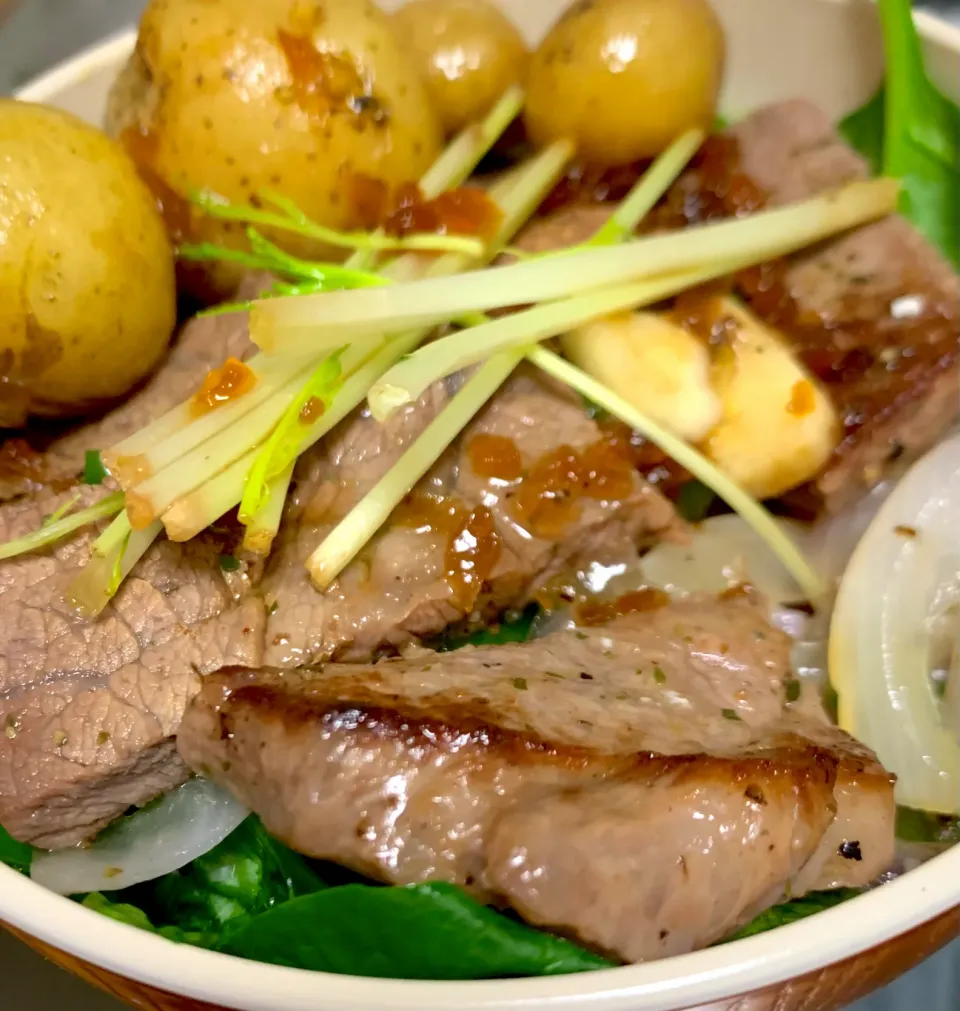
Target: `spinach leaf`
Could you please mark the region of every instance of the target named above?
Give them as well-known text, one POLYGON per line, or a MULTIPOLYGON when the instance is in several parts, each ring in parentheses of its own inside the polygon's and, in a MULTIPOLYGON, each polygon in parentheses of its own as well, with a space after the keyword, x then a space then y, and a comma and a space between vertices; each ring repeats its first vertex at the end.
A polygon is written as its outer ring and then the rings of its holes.
POLYGON ((324 888, 325 884, 304 859, 270 836, 256 817, 250 816, 220 844, 179 871, 168 874, 148 886, 153 894, 145 895, 142 889, 133 895, 160 923, 173 923, 187 931, 212 931, 238 918, 257 914, 296 897, 310 894, 324 888))
POLYGON ((104 464, 98 450, 86 450, 85 456, 84 468, 82 478, 83 483, 90 485, 101 485, 109 473, 104 464))
POLYGON ((856 889, 838 889, 833 891, 813 892, 801 898, 783 903, 766 910, 721 943, 737 940, 756 935, 805 918, 842 903, 860 894, 856 889))
POLYGON ((213 934, 185 931, 177 927, 155 927, 145 912, 132 904, 116 902, 100 893, 92 893, 84 897, 81 904, 86 908, 120 922, 164 937, 169 940, 212 949, 216 947, 217 937, 213 934))
POLYGON ((539 605, 531 604, 519 615, 501 623, 466 634, 455 631, 448 631, 432 644, 433 648, 439 652, 455 650, 467 645, 493 645, 511 642, 526 642, 530 637, 534 620, 540 612, 539 605))
POLYGON ((220 950, 245 958, 304 969, 372 977, 445 980, 497 978, 571 973, 608 967, 611 963, 562 939, 525 926, 475 902, 456 887, 442 883, 406 887, 347 885, 298 898, 250 919, 241 920, 227 930, 220 950))
POLYGON ((844 137, 868 158, 875 170, 902 181, 900 209, 947 257, 956 267, 960 267, 960 109, 933 86, 925 72, 920 38, 913 21, 910 0, 879 0, 878 6, 882 25, 887 65, 885 88, 865 106, 840 124, 844 137))
POLYGON ((896 837, 902 841, 951 845, 960 843, 960 819, 953 817, 940 815, 904 807, 898 807, 896 814, 896 837))
POLYGON ((28 844, 22 843, 12 838, 1 825, 0 828, 0 862, 9 866, 23 874, 29 874, 33 853, 33 847, 28 844))
POLYGON ((676 502, 676 507, 682 518, 691 523, 697 523, 704 519, 717 498, 716 493, 711 489, 698 480, 693 479, 680 486, 676 502))

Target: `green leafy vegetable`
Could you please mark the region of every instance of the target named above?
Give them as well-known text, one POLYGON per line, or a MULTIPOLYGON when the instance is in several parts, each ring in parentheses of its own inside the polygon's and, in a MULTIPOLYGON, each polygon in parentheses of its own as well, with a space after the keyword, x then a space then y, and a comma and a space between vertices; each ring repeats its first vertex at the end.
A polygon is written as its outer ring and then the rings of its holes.
POLYGON ((802 919, 840 904, 860 894, 856 889, 838 889, 833 891, 813 892, 803 897, 769 908, 721 943, 737 940, 753 936, 802 919))
POLYGON ((233 920, 261 913, 277 905, 324 888, 325 884, 300 855, 293 852, 269 835, 255 815, 247 819, 223 842, 179 871, 166 875, 153 884, 153 896, 144 901, 158 922, 171 922, 186 930, 205 932, 216 931, 233 920))
POLYGON ((430 645, 437 651, 442 652, 455 650, 468 645, 495 645, 512 642, 526 642, 531 637, 533 620, 542 612, 538 605, 532 603, 518 616, 512 616, 503 622, 468 633, 448 631, 430 645))
POLYGON ((285 470, 300 454, 304 431, 303 413, 314 400, 322 405, 320 413, 325 413, 342 384, 341 357, 346 348, 342 348, 323 359, 300 391, 287 407, 267 441, 257 455, 248 475, 239 512, 240 522, 249 523, 268 502, 270 493, 269 484, 285 470))
POLYGON ((895 832, 898 839, 908 842, 930 843, 947 845, 960 844, 960 819, 904 807, 897 807, 895 832))
POLYGON ((0 826, 0 862, 24 874, 29 874, 34 849, 28 844, 22 843, 12 838, 2 826, 0 826))
POLYGON ((428 884, 406 888, 351 885, 330 889, 290 901, 249 920, 244 920, 228 931, 220 950, 245 958, 304 969, 383 978, 451 980, 555 975, 603 968, 613 964, 562 939, 525 926, 493 910, 480 905, 451 884, 428 884))
POLYGON ((87 908, 117 921, 164 937, 169 940, 179 943, 186 943, 205 948, 216 948, 218 939, 216 935, 198 932, 186 931, 174 926, 156 928, 145 912, 134 905, 114 901, 100 893, 91 893, 83 898, 82 905, 87 908))
POLYGON ((710 508, 717 499, 716 493, 701 481, 695 479, 685 482, 679 489, 676 505, 681 517, 691 523, 701 522, 707 515, 710 508))
POLYGON ((914 24, 910 0, 878 0, 887 64, 885 87, 868 103, 841 123, 841 132, 870 162, 875 171, 902 181, 900 209, 956 266, 960 266, 960 109, 933 86, 925 71, 920 37, 914 24))
POLYGON ((229 572, 237 571, 240 567, 241 563, 235 556, 228 554, 220 554, 218 558, 219 564, 222 571, 229 572))
POLYGON ((84 467, 82 478, 83 483, 90 485, 101 485, 109 473, 102 460, 99 450, 85 450, 84 467))

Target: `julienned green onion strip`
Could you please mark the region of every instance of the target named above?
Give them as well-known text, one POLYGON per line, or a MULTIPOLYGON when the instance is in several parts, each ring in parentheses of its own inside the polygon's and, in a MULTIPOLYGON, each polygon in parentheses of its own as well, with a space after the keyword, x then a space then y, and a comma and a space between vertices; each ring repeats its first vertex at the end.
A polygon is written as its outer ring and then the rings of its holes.
POLYGON ((798 203, 759 212, 747 217, 696 226, 676 232, 654 235, 615 246, 581 249, 561 257, 548 257, 472 273, 456 278, 431 279, 367 290, 334 292, 320 296, 256 301, 251 311, 251 338, 265 351, 289 354, 327 350, 368 335, 402 331, 414 326, 433 326, 460 318, 465 313, 557 300, 639 280, 703 267, 712 262, 750 257, 755 263, 771 259, 886 215, 896 206, 898 186, 892 179, 858 181, 798 203))
POLYGON ((765 508, 691 445, 646 415, 587 373, 548 349, 536 346, 526 350, 526 357, 541 369, 572 388, 640 433, 713 491, 748 522, 767 543, 797 581, 811 603, 818 604, 824 600, 826 588, 820 577, 805 559, 790 537, 786 535, 765 508))
POLYGON ((162 531, 162 525, 158 520, 142 530, 133 531, 126 513, 122 511, 94 544, 92 557, 68 587, 66 597, 83 617, 89 620, 99 615, 118 589, 122 582, 162 531))
MULTIPOLYGON (((449 145, 419 181, 421 189, 427 199, 434 199, 443 192, 464 182, 519 112, 523 103, 523 91, 512 86, 501 98, 483 121, 468 127, 449 145)), ((108 454, 111 461, 129 457, 135 460, 150 453, 153 447, 193 426, 197 421, 188 401, 178 406, 112 448, 108 454)), ((275 391, 278 377, 272 372, 263 355, 257 355, 246 362, 258 376, 258 383, 253 392, 275 391)), ((360 250, 354 253, 343 266, 344 270, 365 271, 375 262, 376 252, 360 250)), ((233 422, 224 417, 225 410, 245 411, 245 396, 210 414, 228 427, 233 422)), ((263 261, 246 260, 244 265, 260 269, 270 269, 263 261)), ((288 362, 279 365, 287 377, 290 371, 288 362)), ((125 486, 124 479, 118 476, 120 483, 125 486)), ((189 445, 197 445, 188 439, 189 445)))
POLYGON ((508 352, 485 363, 465 384, 457 394, 433 420, 391 469, 325 539, 307 562, 312 581, 320 589, 326 589, 383 524, 403 498, 429 469, 507 378, 522 358, 522 353, 508 352))
POLYGON ((207 191, 192 194, 191 199, 208 217, 275 229, 294 234, 336 247, 368 251, 415 251, 454 252, 476 257, 482 253, 483 243, 476 238, 465 236, 418 233, 399 238, 374 231, 343 232, 321 225, 307 217, 295 203, 282 195, 266 190, 258 194, 262 203, 272 205, 276 210, 233 204, 220 195, 207 191))
POLYGON ((123 508, 124 496, 122 492, 116 492, 107 496, 92 506, 77 512, 71 512, 44 524, 38 529, 24 536, 0 545, 0 560, 14 557, 52 545, 70 534, 83 527, 114 515, 123 508))
POLYGON ((342 385, 342 372, 341 357, 345 348, 325 358, 314 371, 304 386, 290 402, 267 440, 258 452, 247 480, 240 506, 239 518, 243 524, 248 524, 267 502, 270 494, 269 483, 285 471, 298 456, 304 426, 300 416, 311 400, 317 399, 322 402, 325 413, 337 391, 342 385))
POLYGON ((246 522, 242 547, 246 551, 262 556, 269 554, 281 522, 286 500, 296 463, 295 459, 288 464, 285 470, 269 481, 267 485, 267 494, 265 504, 246 522))
POLYGON ((178 255, 183 259, 194 261, 215 261, 232 262, 252 270, 268 271, 304 281, 314 281, 329 289, 339 289, 369 287, 388 283, 381 275, 369 271, 352 268, 348 265, 304 260, 287 253, 265 238, 253 228, 248 228, 246 232, 251 250, 230 249, 213 243, 185 244, 178 247, 178 255))
MULTIPOLYGON (((530 216, 557 181, 573 155, 573 145, 561 140, 545 149, 529 161, 511 172, 491 189, 490 196, 502 208, 503 216, 498 233, 483 259, 492 257, 530 216)), ((174 541, 189 540, 238 503, 255 454, 249 450, 218 474, 172 504, 161 516, 168 535, 174 541)), ((328 411, 305 431, 300 448, 301 454, 313 445, 363 401, 373 383, 404 354, 414 350, 427 334, 426 330, 413 330, 383 344, 366 363, 355 371, 344 368, 347 377, 328 411)), ((453 254, 439 258, 427 268, 427 276, 440 276, 463 269, 463 261, 453 254)), ((401 259, 389 266, 400 268, 401 259)))
MULTIPOLYGON (((485 362, 415 441, 396 464, 322 542, 306 563, 312 580, 319 589, 326 589, 383 524, 402 499, 415 485, 509 376, 523 357, 526 348, 514 348, 495 355, 485 362)), ((691 133, 684 135, 661 156, 634 187, 612 218, 600 231, 608 242, 616 242, 630 234, 680 173, 700 143, 702 135, 691 133)), ((482 327, 490 324, 486 317, 475 313, 474 321, 482 327)), ((470 337, 461 334, 461 341, 470 337)))

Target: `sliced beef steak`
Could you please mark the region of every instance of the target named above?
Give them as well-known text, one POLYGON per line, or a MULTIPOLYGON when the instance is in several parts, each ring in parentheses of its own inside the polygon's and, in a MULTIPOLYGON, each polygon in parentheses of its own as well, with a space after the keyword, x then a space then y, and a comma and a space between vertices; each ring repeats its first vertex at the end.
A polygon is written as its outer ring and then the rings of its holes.
MULTIPOLYGON (((738 278, 739 290, 757 313, 781 329, 807 365, 827 384, 844 422, 842 441, 816 480, 790 496, 807 512, 840 510, 881 478, 889 462, 922 455, 960 415, 960 280, 942 255, 903 217, 894 215, 827 242, 784 263, 767 264, 738 278)), ((694 168, 680 180, 648 224, 672 229, 714 217, 799 201, 869 175, 865 161, 842 140, 825 114, 808 101, 790 100, 761 108, 734 126, 727 136, 708 140, 694 168)), ((520 247, 537 252, 585 241, 600 225, 611 208, 576 202, 531 225, 517 241, 520 247)))
MULTIPOLYGON (((0 822, 13 836, 49 849, 74 844, 91 836, 132 805, 144 803, 182 781, 188 772, 177 756, 173 739, 187 703, 199 687, 200 675, 229 664, 256 664, 261 660, 265 613, 259 597, 236 597, 219 570, 218 554, 225 549, 222 538, 210 533, 183 545, 159 541, 144 556, 109 607, 91 624, 77 617, 64 592, 89 555, 94 531, 85 531, 57 548, 0 563, 0 725, 0 822)), ((0 507, 0 543, 36 528, 68 495, 45 493, 0 507)), ((87 503, 103 492, 89 487, 82 492, 87 503)))
POLYGON ((533 643, 414 655, 369 666, 331 665, 322 670, 223 672, 208 679, 184 718, 177 746, 189 766, 227 786, 262 816, 269 830, 302 852, 344 864, 393 884, 442 879, 468 888, 481 899, 510 905, 531 921, 632 961, 685 952, 712 943, 786 893, 830 883, 860 883, 884 870, 893 859, 893 783, 872 755, 836 729, 793 710, 785 698, 789 642, 744 601, 689 601, 618 619, 607 626, 554 634, 533 643), (855 833, 861 858, 846 872, 828 857, 843 800, 837 793, 854 780, 866 804, 844 808, 841 834, 855 833))
POLYGON ((452 623, 524 605, 560 571, 598 560, 630 561, 640 547, 678 530, 672 505, 635 473, 631 460, 605 439, 579 402, 523 368, 502 389, 360 555, 323 595, 313 588, 303 563, 337 521, 383 476, 449 400, 446 385, 437 384, 416 404, 381 426, 363 411, 335 432, 332 439, 302 461, 278 543, 264 579, 264 594, 271 604, 267 662, 273 665, 297 665, 331 658, 366 659, 381 649, 395 650, 414 639, 437 634, 452 623))
MULTIPOLYGON (((256 350, 249 339, 246 314, 234 314, 193 319, 186 324, 172 346, 167 358, 150 378, 126 400, 99 418, 66 428, 39 424, 23 435, 14 433, 0 445, 0 502, 27 493, 41 485, 70 483, 82 472, 86 450, 108 448, 147 425, 183 401, 199 388, 206 374, 229 357, 245 360, 256 350)), ((263 276, 251 276, 241 287, 237 297, 247 298, 263 289, 263 276)))
MULTIPOLYGON (((792 261, 785 277, 785 290, 801 312, 783 312, 761 278, 749 295, 757 308, 783 320, 802 357, 828 384, 845 420, 844 437, 830 462, 808 492, 829 511, 841 508, 879 479, 889 461, 921 455, 960 415, 960 280, 945 259, 904 218, 896 215, 856 230, 792 261), (821 321, 817 326, 795 324, 812 314, 821 321)), ((867 175, 867 164, 843 142, 826 116, 809 102, 790 101, 762 109, 734 127, 743 172, 758 185, 770 205, 786 203, 867 175)))

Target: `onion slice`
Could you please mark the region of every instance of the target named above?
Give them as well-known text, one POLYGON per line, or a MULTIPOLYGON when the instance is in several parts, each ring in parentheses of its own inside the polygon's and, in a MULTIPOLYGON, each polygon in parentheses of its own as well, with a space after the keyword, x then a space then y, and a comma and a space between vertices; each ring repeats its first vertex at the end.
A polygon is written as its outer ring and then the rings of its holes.
MULTIPOLYGON (((737 514, 725 514, 707 519, 695 527, 689 544, 661 542, 642 558, 641 568, 645 581, 672 594, 719 593, 737 584, 749 584, 759 591, 773 606, 795 604, 804 600, 805 594, 796 580, 753 527, 737 514)), ((805 526, 787 520, 777 519, 776 524, 804 551, 805 526)))
POLYGON ((842 727, 875 750, 883 764, 898 777, 896 793, 898 804, 947 815, 960 814, 960 743, 931 676, 935 663, 935 628, 960 591, 960 436, 955 436, 942 443, 915 465, 885 502, 855 550, 841 583, 831 624, 829 648, 830 677, 839 697, 839 721, 842 727))
POLYGON ((63 895, 117 890, 160 877, 182 867, 211 850, 239 826, 249 812, 225 790, 202 778, 194 778, 164 797, 109 827, 90 846, 56 851, 37 851, 32 862, 31 877, 44 887, 63 895))

